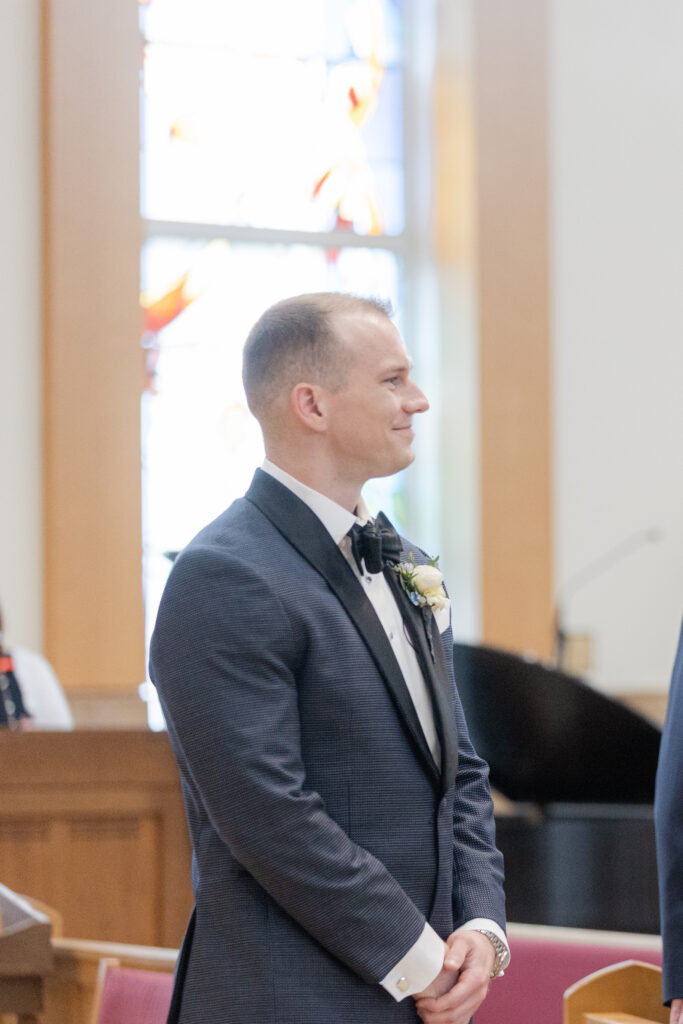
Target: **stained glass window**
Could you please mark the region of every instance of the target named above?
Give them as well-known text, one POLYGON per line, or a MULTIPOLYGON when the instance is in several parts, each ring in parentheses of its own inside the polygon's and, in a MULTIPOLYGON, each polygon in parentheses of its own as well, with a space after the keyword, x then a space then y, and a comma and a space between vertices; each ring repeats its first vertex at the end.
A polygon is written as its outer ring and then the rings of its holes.
MULTIPOLYGON (((141 259, 142 343, 147 353, 147 379, 142 408, 144 588, 148 639, 173 554, 246 488, 263 455, 259 428, 248 412, 241 384, 241 347, 252 324, 270 303, 291 295, 320 290, 347 291, 389 299, 400 316, 404 306, 405 228, 403 137, 403 20, 401 0, 230 0, 148 0, 139 4, 144 48, 141 96, 141 207, 146 233, 141 259)), ((400 526, 404 524, 401 476, 371 482, 364 493, 371 509, 384 508, 400 526)), ((150 702, 150 724, 162 724, 157 704, 150 702)))
POLYGON ((184 0, 154 0, 141 6, 144 37, 144 140, 142 214, 149 219, 315 231, 349 228, 360 234, 399 234, 404 225, 399 3, 382 0, 296 0, 204 1, 189 4, 184 0))

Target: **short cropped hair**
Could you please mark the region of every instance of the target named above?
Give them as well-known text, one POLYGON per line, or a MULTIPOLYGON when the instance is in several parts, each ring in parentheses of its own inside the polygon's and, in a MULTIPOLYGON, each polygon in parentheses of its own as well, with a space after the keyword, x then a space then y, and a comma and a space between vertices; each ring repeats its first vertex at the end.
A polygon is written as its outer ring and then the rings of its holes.
POLYGON ((311 293, 280 301, 265 311, 250 331, 243 350, 243 380, 248 406, 257 419, 262 420, 282 395, 289 394, 294 386, 302 381, 321 384, 335 390, 345 382, 343 350, 335 325, 335 318, 344 314, 362 313, 391 318, 391 305, 376 298, 366 298, 343 293, 311 293))

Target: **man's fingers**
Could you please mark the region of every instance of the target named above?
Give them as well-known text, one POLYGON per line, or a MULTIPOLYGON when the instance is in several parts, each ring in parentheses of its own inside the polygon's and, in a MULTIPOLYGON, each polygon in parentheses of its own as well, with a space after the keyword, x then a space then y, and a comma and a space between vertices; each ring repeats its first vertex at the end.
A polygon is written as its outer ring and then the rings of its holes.
POLYGON ((424 1024, 467 1024, 475 1013, 482 1000, 472 994, 465 1002, 458 1006, 444 1009, 437 1009, 418 1003, 417 1012, 424 1024))
POLYGON ((445 994, 437 998, 424 998, 417 1001, 418 1011, 428 1011, 432 1014, 438 1014, 445 1011, 450 1011, 468 1007, 472 1001, 475 1009, 486 995, 489 980, 471 979, 460 980, 445 994))
POLYGON ((471 1019, 472 1015, 465 1011, 459 1011, 454 1015, 448 1012, 436 1015, 432 1015, 428 1013, 424 1014, 417 1013, 424 1024, 468 1024, 471 1019))
POLYGON ((444 958, 444 966, 449 970, 458 971, 462 966, 470 948, 469 944, 462 934, 455 934, 448 940, 446 952, 444 958))
POLYGON ((676 999, 672 1001, 670 1017, 670 1024, 683 1024, 683 999, 676 999))
POLYGON ((463 930, 449 935, 444 960, 444 970, 459 972, 457 981, 449 991, 437 997, 416 997, 417 1011, 424 1024, 467 1024, 487 994, 494 953, 491 944, 487 938, 475 930, 463 930))
POLYGON ((460 1020, 466 1024, 486 996, 489 980, 486 974, 472 969, 466 974, 462 974, 454 986, 444 995, 437 998, 424 998, 417 1001, 418 1014, 426 1024, 460 1024, 460 1020))

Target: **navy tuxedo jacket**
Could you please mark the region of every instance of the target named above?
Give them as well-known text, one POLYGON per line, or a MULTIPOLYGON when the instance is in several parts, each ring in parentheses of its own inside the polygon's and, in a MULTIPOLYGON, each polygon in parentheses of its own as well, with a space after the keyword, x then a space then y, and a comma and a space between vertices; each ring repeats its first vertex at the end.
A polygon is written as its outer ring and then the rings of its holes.
POLYGON ((655 801, 655 814, 661 921, 663 944, 663 996, 666 1003, 676 998, 683 998, 683 630, 682 626, 669 695, 666 720, 663 732, 657 775, 655 801))
POLYGON ((181 778, 193 848, 194 917, 183 947, 170 1019, 185 1024, 386 1024, 418 1020, 412 998, 396 1003, 378 983, 417 940, 427 919, 443 938, 467 918, 488 917, 504 925, 501 857, 496 849, 487 768, 470 744, 453 678, 450 629, 440 638, 435 630, 433 671, 442 670, 441 690, 433 698, 443 749, 442 766, 434 764, 385 632, 346 559, 312 511, 279 482, 258 470, 248 493, 202 531, 176 560, 164 593, 152 642, 151 673, 159 693, 181 778))

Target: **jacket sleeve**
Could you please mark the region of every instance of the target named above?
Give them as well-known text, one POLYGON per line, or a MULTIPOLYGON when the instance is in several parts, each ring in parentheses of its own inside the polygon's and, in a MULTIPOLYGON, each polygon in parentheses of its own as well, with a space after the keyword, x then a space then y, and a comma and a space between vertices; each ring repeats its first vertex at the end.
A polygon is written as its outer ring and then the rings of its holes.
POLYGON ((477 754, 471 742, 453 671, 453 643, 452 632, 449 627, 442 635, 454 692, 456 721, 458 733, 458 770, 455 787, 454 805, 453 884, 454 920, 457 927, 474 918, 487 918, 493 920, 504 930, 506 926, 503 858, 495 844, 495 825, 489 785, 489 771, 487 763, 477 754))
POLYGON ((302 643, 297 642, 285 608, 269 582, 238 558, 220 548, 192 548, 181 555, 170 574, 151 644, 151 676, 158 689, 177 758, 200 797, 203 812, 229 852, 306 931, 366 981, 378 983, 418 940, 426 920, 388 870, 368 851, 353 842, 327 813, 320 795, 308 787, 301 753, 296 678, 302 643))
POLYGON ((659 883, 661 926, 663 942, 663 996, 666 1003, 677 998, 683 998, 683 631, 682 627, 672 678, 665 724, 661 744, 655 791, 655 821, 659 883))

